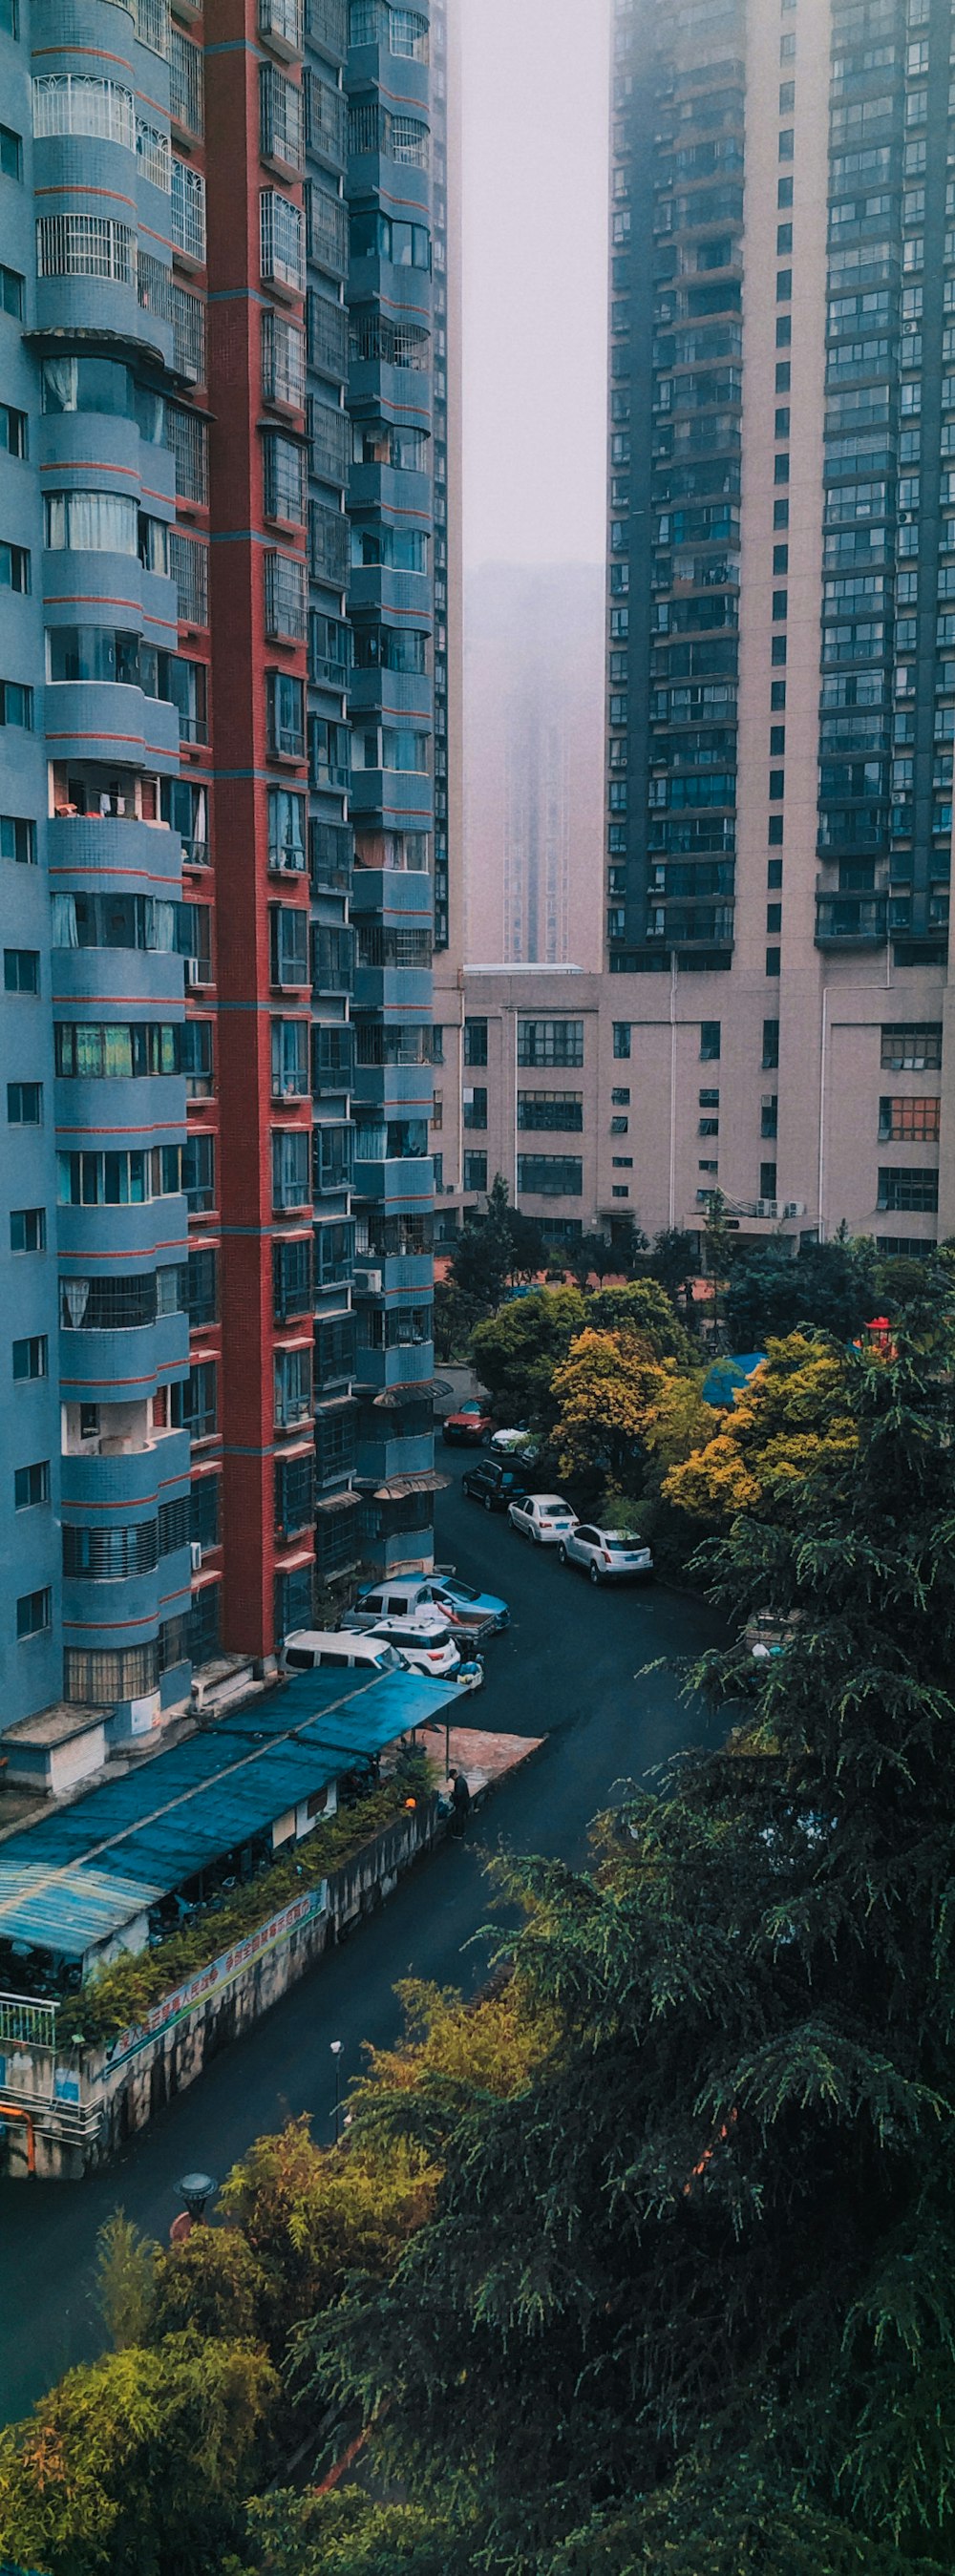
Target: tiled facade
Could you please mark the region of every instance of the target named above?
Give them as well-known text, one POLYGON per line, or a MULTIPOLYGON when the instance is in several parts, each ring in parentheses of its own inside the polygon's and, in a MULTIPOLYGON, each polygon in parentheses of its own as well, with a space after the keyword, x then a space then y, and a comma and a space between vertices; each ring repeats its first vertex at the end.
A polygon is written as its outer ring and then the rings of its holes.
POLYGON ((3 1504, 9 1591, 0 1647, 6 1723, 64 1697, 108 1710, 113 1735, 145 1728, 188 1699, 192 1670, 222 1648, 266 1662, 318 1599, 357 1568, 431 1560, 430 965, 435 875, 433 607, 443 565, 434 558, 432 392, 443 398, 430 301, 435 242, 443 252, 447 170, 431 214, 432 92, 445 119, 443 11, 432 66, 429 12, 357 0, 148 0, 8 0, 0 7, 3 393, 0 433, 4 946, 4 1189, 0 1257, 7 1274, 3 1504))

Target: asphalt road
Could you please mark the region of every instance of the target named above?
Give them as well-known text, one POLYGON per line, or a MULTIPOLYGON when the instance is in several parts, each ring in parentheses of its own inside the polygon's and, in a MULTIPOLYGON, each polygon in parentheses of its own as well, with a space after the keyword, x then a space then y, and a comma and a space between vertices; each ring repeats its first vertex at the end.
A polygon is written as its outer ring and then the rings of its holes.
POLYGON ((683 1745, 704 1740, 715 1722, 680 1696, 680 1667, 719 1632, 705 1607, 661 1587, 600 1589, 516 1537, 505 1519, 487 1515, 460 1494, 461 1453, 443 1453, 453 1486, 438 1502, 437 1557, 511 1601, 512 1626, 488 1645, 485 1690, 465 1707, 480 1727, 550 1737, 545 1749, 474 1819, 464 1842, 447 1842, 404 1880, 389 1903, 320 1964, 243 2040, 224 2053, 193 2088, 167 2107, 109 2168, 77 2185, 0 2183, 0 2421, 17 2417, 71 2362, 94 2355, 104 2340, 90 2292, 96 2233, 117 2204, 144 2230, 164 2240, 177 2206, 176 2177, 196 2167, 222 2177, 255 2136, 306 2110, 319 2140, 333 2135, 332 2039, 342 2039, 344 2081, 362 2065, 362 2043, 388 2044, 399 2026, 393 1983, 408 1975, 472 1987, 483 1975, 488 1945, 475 1937, 490 1916, 490 1895, 481 1864, 502 1844, 586 1863, 588 1822, 620 1777, 645 1777, 683 1745), (640 1668, 657 1657, 662 1668, 641 1678, 640 1668))

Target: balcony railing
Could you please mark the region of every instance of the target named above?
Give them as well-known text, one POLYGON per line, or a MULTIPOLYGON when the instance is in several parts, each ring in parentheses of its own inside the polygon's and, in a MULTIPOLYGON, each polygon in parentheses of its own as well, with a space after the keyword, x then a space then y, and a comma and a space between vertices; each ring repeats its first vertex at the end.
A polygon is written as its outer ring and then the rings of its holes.
POLYGON ((347 25, 346 0, 305 0, 305 13, 307 30, 310 40, 337 62, 342 61, 347 51, 347 25))
POLYGON ((887 933, 887 900, 884 894, 859 895, 819 894, 817 898, 816 944, 849 947, 884 944, 887 933))

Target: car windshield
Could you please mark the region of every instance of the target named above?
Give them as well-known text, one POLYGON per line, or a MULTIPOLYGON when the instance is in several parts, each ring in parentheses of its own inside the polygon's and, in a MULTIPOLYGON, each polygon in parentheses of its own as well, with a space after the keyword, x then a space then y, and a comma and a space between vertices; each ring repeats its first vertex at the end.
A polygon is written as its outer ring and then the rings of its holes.
POLYGON ((376 1656, 375 1660, 378 1670, 388 1672, 404 1669, 402 1657, 393 1646, 386 1644, 380 1654, 376 1656))
POLYGON ((561 1503, 547 1503, 539 1506, 541 1518, 571 1518, 569 1508, 561 1503))
POLYGON ((453 1582, 449 1582, 445 1587, 451 1598, 474 1602, 480 1597, 476 1588, 468 1585, 456 1578, 453 1582))

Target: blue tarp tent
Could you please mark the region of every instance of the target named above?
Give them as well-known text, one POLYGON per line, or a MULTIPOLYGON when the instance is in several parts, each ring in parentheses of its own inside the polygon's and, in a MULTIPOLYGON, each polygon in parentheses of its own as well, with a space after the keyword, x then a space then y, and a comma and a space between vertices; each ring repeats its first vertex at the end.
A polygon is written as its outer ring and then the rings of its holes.
POLYGON ((763 1351, 720 1357, 712 1366, 705 1378, 701 1392, 704 1401, 716 1408, 732 1409, 735 1393, 743 1391, 759 1366, 765 1361, 767 1354, 763 1351))
POLYGON ((299 1673, 284 1688, 257 1700, 0 1843, 0 1939, 47 1947, 66 1959, 80 1959, 115 1935, 147 1907, 272 1826, 279 1818, 350 1769, 375 1761, 387 1745, 439 1719, 458 1698, 456 1686, 402 1673, 374 1674, 325 1672, 299 1673))

